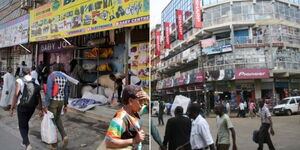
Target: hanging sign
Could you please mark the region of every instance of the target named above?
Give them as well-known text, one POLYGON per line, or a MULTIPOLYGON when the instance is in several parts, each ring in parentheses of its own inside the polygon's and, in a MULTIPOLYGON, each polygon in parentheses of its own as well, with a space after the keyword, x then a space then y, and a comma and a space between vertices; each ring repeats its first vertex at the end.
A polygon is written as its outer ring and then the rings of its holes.
POLYGON ((30 11, 30 42, 63 38, 110 30, 120 28, 145 24, 149 23, 149 0, 126 0, 122 1, 120 0, 116 1, 110 0, 55 0, 38 8, 34 9, 30 11))
POLYGON ((184 40, 183 25, 183 11, 181 10, 176 10, 177 25, 177 34, 178 40, 184 40))
POLYGON ((201 0, 194 0, 194 24, 195 28, 202 28, 202 9, 200 4, 201 2, 201 0))
POLYGON ((4 47, 8 47, 16 45, 28 43, 28 37, 29 19, 29 15, 25 15, 23 16, 8 22, 0 25, 0 48, 4 47))
POLYGON ((165 46, 166 49, 170 49, 170 23, 168 22, 164 22, 164 34, 165 42, 164 40, 165 46))

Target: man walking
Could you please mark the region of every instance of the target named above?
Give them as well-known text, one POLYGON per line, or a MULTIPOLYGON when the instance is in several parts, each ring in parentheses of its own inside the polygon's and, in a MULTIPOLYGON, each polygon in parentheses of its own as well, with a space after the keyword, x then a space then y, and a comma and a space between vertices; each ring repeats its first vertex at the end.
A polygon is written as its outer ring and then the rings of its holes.
POLYGON ((165 106, 163 101, 160 101, 159 106, 158 119, 159 125, 164 125, 163 115, 165 106))
POLYGON ((40 115, 42 115, 42 103, 40 93, 40 87, 34 83, 33 79, 30 75, 29 73, 29 69, 25 68, 23 68, 23 70, 25 74, 24 78, 20 79, 17 79, 16 83, 17 82, 15 90, 14 99, 10 109, 9 115, 12 117, 16 103, 18 105, 17 108, 17 113, 19 126, 19 130, 23 140, 22 142, 22 146, 26 147, 26 150, 32 150, 32 148, 30 144, 28 136, 29 130, 29 121, 31 118, 38 104, 40 111, 40 115))
POLYGON ((201 107, 199 104, 190 104, 189 108, 188 109, 188 113, 190 117, 191 118, 195 121, 192 122, 192 126, 190 138, 191 149, 194 150, 199 150, 203 149, 207 147, 210 147, 210 150, 215 150, 213 139, 210 132, 209 125, 205 119, 200 115, 201 107))
POLYGON ((239 105, 240 114, 240 118, 241 117, 245 118, 245 108, 244 101, 241 101, 239 105))
MULTIPOLYGON (((55 64, 53 67, 54 72, 52 72, 49 76, 47 80, 47 91, 45 101, 45 107, 44 109, 46 113, 48 110, 53 113, 54 117, 53 121, 54 123, 57 127, 62 137, 63 145, 61 146, 65 149, 68 143, 68 139, 67 134, 66 134, 60 117, 61 115, 61 110, 63 109, 65 113, 67 112, 68 96, 68 90, 67 81, 66 77, 62 74, 63 66, 62 64, 55 64)), ((51 150, 57 150, 57 143, 51 145, 51 150)))
POLYGON ((217 150, 229 150, 230 144, 230 135, 229 131, 231 131, 233 145, 232 150, 237 150, 236 141, 236 137, 234 128, 230 119, 228 115, 226 114, 224 114, 224 106, 222 105, 217 105, 216 107, 215 105, 215 110, 214 110, 217 116, 217 135, 216 144, 217 150))
POLYGON ((3 87, 1 97, 0 106, 3 107, 4 110, 7 111, 10 109, 10 105, 12 104, 14 93, 15 95, 15 79, 13 75, 12 74, 12 68, 8 67, 7 69, 7 73, 3 76, 3 87))
POLYGON ((168 150, 174 150, 183 145, 187 145, 184 147, 188 147, 188 149, 190 149, 190 145, 189 140, 190 142, 191 126, 191 120, 183 115, 183 109, 181 106, 177 106, 175 109, 174 114, 175 112, 175 117, 169 119, 167 122, 163 144, 166 147, 168 144, 168 150))
POLYGON ((269 110, 265 104, 265 102, 264 100, 260 100, 258 101, 259 107, 259 114, 261 118, 261 126, 259 132, 258 139, 258 143, 259 145, 258 150, 263 150, 263 143, 267 143, 270 150, 275 150, 269 133, 269 129, 272 136, 274 136, 273 124, 272 123, 271 114, 269 110))

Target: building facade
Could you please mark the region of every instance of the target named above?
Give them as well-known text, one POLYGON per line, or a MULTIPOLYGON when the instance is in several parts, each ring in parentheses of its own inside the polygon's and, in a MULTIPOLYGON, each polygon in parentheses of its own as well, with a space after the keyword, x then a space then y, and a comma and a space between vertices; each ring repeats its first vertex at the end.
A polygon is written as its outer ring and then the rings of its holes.
POLYGON ((156 88, 160 93, 169 95, 169 101, 179 94, 184 95, 189 97, 193 100, 202 101, 204 88, 208 92, 207 97, 211 108, 217 103, 226 100, 230 100, 232 105, 237 105, 241 100, 254 101, 259 98, 269 99, 273 103, 282 98, 300 94, 300 5, 300 1, 271 0, 257 1, 242 0, 240 1, 226 1, 208 0, 200 1, 201 4, 202 28, 196 28, 195 23, 194 0, 172 0, 162 12, 162 23, 166 22, 170 22, 170 34, 171 48, 163 50, 158 68, 158 72, 162 78, 156 83, 156 88), (183 10, 183 24, 184 40, 178 40, 177 35, 176 10, 183 10), (206 81, 204 86, 202 80, 206 81))

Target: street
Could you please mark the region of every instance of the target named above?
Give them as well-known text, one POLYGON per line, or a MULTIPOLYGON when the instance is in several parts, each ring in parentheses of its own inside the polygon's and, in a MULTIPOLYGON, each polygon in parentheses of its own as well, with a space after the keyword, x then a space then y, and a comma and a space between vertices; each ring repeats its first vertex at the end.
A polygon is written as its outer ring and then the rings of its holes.
MULTIPOLYGON (((103 140, 107 130, 108 126, 107 122, 100 121, 86 117, 81 114, 77 114, 72 112, 68 112, 68 113, 61 117, 67 134, 70 140, 67 150, 95 150, 98 146, 103 140)), ((25 149, 20 146, 21 141, 21 137, 18 128, 18 124, 16 112, 15 112, 13 117, 8 117, 8 112, 3 111, 3 109, 0 109, 0 146, 1 146, 0 150, 20 150, 25 149)), ((45 150, 49 149, 49 145, 46 144, 41 141, 40 127, 41 125, 41 119, 38 115, 37 110, 29 122, 30 129, 29 138, 32 146, 34 150, 45 150)), ((142 149, 147 150, 149 149, 148 135, 145 142, 142 149)), ((61 138, 58 133, 59 146, 60 150, 61 150, 61 138)))
POLYGON ((22 150, 25 148, 22 148, 20 144, 21 144, 21 140, 15 136, 10 133, 6 131, 2 128, 0 128, 0 141, 1 149, 6 150, 22 150))
MULTIPOLYGON (((273 119, 275 135, 271 137, 276 150, 299 150, 300 145, 299 141, 300 137, 300 115, 294 115, 290 116, 273 116, 272 119, 273 119)), ((256 117, 258 118, 253 119, 249 118, 233 118, 231 119, 236 131, 237 141, 237 145, 239 150, 253 150, 257 149, 258 145, 252 141, 252 131, 259 129, 260 125, 260 118, 256 117)), ((215 142, 216 136, 216 118, 208 118, 207 120, 210 126, 211 132, 215 142)), ((159 133, 163 141, 165 126, 158 126, 159 133)), ((152 149, 156 150, 160 149, 153 139, 151 139, 152 145, 151 144, 152 149)), ((152 117, 156 126, 158 124, 157 117, 152 117)), ((168 116, 164 116, 165 125, 168 118, 171 118, 168 116)), ((263 149, 267 150, 268 148, 266 144, 265 144, 263 149)))

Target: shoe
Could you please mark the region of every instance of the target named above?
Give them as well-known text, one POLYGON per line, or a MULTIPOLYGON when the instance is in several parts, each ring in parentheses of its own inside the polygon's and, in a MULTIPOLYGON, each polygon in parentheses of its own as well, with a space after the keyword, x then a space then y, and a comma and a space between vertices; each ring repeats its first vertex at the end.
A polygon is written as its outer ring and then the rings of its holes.
POLYGON ((26 148, 26 150, 32 150, 31 144, 30 146, 29 144, 26 148))
POLYGON ((26 145, 22 143, 21 142, 21 146, 25 148, 26 148, 26 145))
POLYGON ((62 146, 64 150, 67 146, 69 141, 69 140, 67 136, 66 135, 63 139, 63 145, 62 146))

